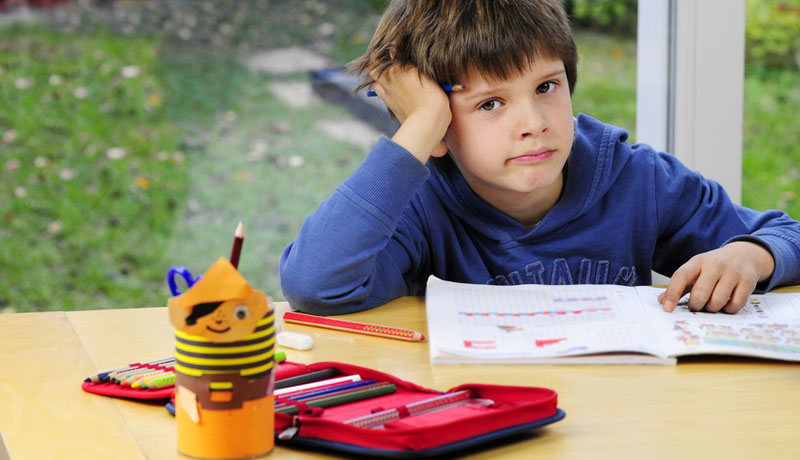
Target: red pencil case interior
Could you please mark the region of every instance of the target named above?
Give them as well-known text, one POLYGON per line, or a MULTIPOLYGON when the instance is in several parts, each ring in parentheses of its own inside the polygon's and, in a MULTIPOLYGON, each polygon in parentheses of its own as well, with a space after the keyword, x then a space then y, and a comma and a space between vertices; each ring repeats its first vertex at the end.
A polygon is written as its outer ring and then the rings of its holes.
POLYGON ((566 414, 557 407, 557 393, 551 389, 532 387, 479 384, 466 384, 447 390, 447 394, 470 389, 472 397, 468 403, 447 405, 439 408, 412 413, 407 409, 409 405, 440 396, 442 392, 426 388, 374 370, 339 362, 321 362, 305 366, 304 373, 334 367, 343 375, 359 374, 361 378, 396 384, 395 393, 323 409, 306 407, 297 415, 275 413, 275 426, 278 443, 299 447, 338 451, 342 453, 390 458, 420 458, 443 455, 534 429, 562 419, 566 414), (381 426, 363 427, 344 422, 390 409, 397 409, 395 417, 381 426))

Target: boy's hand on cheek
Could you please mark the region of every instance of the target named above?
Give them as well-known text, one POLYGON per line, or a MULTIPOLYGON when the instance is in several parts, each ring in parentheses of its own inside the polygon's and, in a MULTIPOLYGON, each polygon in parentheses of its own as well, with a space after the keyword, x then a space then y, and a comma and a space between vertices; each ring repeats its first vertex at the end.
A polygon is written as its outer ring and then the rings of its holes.
POLYGON ((404 147, 422 162, 426 162, 430 156, 441 156, 447 152, 442 141, 452 119, 448 96, 441 87, 429 78, 419 73, 416 67, 408 66, 392 66, 375 79, 373 89, 402 124, 392 138, 394 142, 404 147))
POLYGON ((690 293, 689 308, 694 311, 699 311, 736 313, 743 307, 759 282, 768 278, 774 270, 774 260, 770 252, 758 244, 741 241, 737 241, 711 251, 694 256, 677 270, 673 274, 667 290, 660 295, 658 299, 666 312, 673 312, 683 294, 690 293))

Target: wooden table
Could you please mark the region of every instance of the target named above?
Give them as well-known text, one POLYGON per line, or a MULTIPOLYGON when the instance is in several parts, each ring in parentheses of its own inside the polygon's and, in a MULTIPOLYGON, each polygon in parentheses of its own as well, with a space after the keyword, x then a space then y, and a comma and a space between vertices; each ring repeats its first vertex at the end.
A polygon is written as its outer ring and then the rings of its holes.
MULTIPOLYGON (((444 390, 466 382, 546 386, 559 392, 559 406, 568 413, 565 419, 533 433, 486 449, 469 451, 465 458, 726 458, 797 458, 800 453, 800 364, 728 358, 691 359, 672 366, 430 366, 427 343, 412 343, 289 324, 283 328, 312 335, 315 342, 311 351, 286 350, 289 360, 298 362, 341 361, 378 369, 424 386, 444 390)), ((10 454, 11 459, 100 458, 176 458, 175 422, 162 405, 151 405, 84 393, 79 386, 86 375, 134 362, 171 356, 173 335, 165 307, 135 309, 9 314, 0 316, 0 428, 8 453, 0 446, 0 459, 10 454)), ((420 298, 403 298, 369 312, 347 315, 343 318, 411 328, 426 333, 424 303, 420 298)), ((273 453, 274 458, 319 458, 324 456, 278 446, 273 453)), ((285 311, 289 305, 278 303, 278 311, 285 311)))

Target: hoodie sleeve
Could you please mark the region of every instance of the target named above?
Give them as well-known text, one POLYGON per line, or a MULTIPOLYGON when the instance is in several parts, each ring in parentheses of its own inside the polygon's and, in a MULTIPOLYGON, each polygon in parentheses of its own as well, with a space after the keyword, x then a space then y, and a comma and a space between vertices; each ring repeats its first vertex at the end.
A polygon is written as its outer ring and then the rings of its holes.
POLYGON ((690 170, 675 157, 664 153, 654 155, 654 182, 658 224, 660 233, 654 258, 654 270, 669 276, 681 265, 694 255, 712 250, 734 241, 750 241, 762 245, 770 251, 775 261, 775 268, 771 277, 758 285, 758 291, 765 291, 781 285, 800 284, 800 223, 790 218, 786 213, 775 210, 760 212, 734 204, 720 184, 690 170))
POLYGON ((402 218, 413 197, 428 177, 430 171, 407 151, 383 136, 362 163, 345 182, 304 221, 297 239, 284 248, 280 262, 280 280, 284 295, 293 307, 313 314, 326 315, 349 313, 369 309, 401 296, 410 294, 405 277, 412 265, 422 257, 409 252, 420 252, 424 246, 424 240, 413 224, 402 218))

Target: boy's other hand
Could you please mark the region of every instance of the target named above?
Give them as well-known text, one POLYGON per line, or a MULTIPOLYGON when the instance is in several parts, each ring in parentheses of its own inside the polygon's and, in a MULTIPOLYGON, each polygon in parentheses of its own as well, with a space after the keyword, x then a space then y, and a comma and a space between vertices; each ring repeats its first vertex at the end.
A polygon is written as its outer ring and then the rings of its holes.
POLYGON ((372 87, 388 108, 402 124, 392 138, 394 142, 404 147, 424 164, 432 156, 442 156, 448 151, 442 140, 450 124, 452 116, 450 109, 448 96, 440 86, 428 77, 420 73, 416 67, 393 65, 378 75, 371 74, 375 81, 372 87))
POLYGON ((696 255, 676 270, 672 276, 667 289, 657 298, 666 312, 673 312, 680 298, 686 293, 690 293, 688 307, 694 311, 698 311, 736 313, 743 307, 759 282, 768 278, 774 270, 774 260, 770 252, 759 244, 737 240, 718 249, 696 255))

